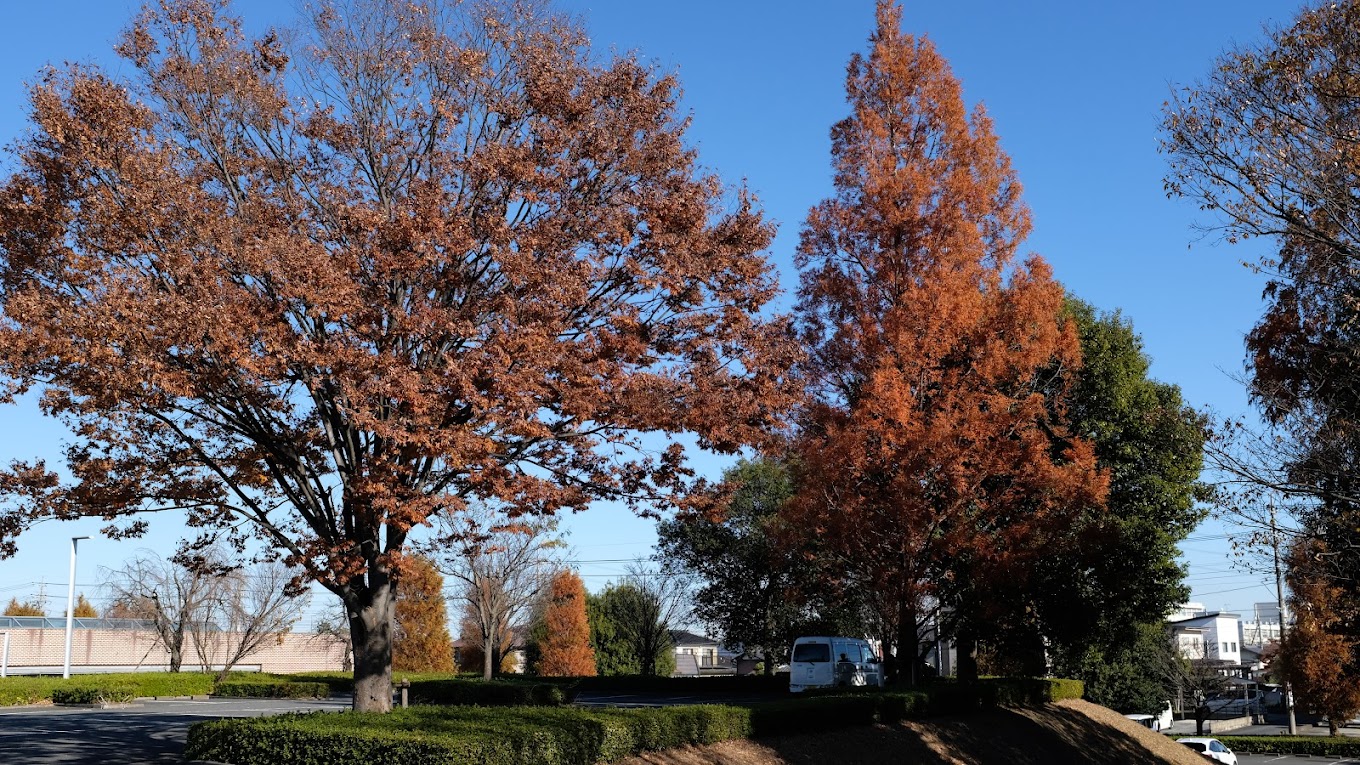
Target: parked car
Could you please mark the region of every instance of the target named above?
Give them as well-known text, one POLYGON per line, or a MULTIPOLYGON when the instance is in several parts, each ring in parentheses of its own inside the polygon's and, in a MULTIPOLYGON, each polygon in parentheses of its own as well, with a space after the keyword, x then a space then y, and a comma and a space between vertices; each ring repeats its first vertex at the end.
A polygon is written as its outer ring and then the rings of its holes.
POLYGON ((851 686, 868 686, 883 687, 884 675, 881 661, 867 641, 859 638, 832 636, 808 636, 798 638, 794 641, 790 665, 790 691, 796 693, 809 689, 851 686))
POLYGON ((1237 765, 1238 761, 1236 755, 1225 745, 1213 738, 1197 737, 1178 738, 1177 741, 1191 749, 1200 753, 1210 760, 1227 765, 1237 765))
POLYGON ((1160 729, 1158 717, 1146 714, 1124 714, 1125 717, 1149 729, 1156 731, 1160 729))

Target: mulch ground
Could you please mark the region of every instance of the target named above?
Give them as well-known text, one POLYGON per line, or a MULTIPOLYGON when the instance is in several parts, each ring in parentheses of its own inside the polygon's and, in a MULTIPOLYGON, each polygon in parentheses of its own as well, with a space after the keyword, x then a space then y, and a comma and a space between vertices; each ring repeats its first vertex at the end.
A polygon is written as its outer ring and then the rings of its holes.
POLYGON ((924 765, 987 765, 994 763, 1077 765, 1099 762, 1114 765, 1203 765, 1202 756, 1103 707, 1082 701, 1066 701, 1035 709, 1005 709, 972 716, 906 722, 896 726, 861 727, 817 735, 801 735, 751 741, 737 741, 651 753, 621 761, 618 765, 878 765, 917 763, 924 765))

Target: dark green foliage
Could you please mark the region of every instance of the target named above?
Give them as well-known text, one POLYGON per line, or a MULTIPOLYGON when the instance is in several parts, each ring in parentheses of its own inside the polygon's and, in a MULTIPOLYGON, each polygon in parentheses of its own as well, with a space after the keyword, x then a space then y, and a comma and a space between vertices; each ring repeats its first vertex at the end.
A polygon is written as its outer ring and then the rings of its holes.
POLYGON ((412 680, 410 688, 411 702, 417 704, 499 706, 557 706, 565 703, 566 691, 558 684, 498 680, 486 681, 478 679, 456 678, 452 679, 436 679, 412 680))
POLYGON ((662 606, 636 585, 625 583, 607 587, 601 594, 587 596, 587 614, 591 632, 591 644, 595 653, 597 674, 602 675, 652 675, 667 677, 674 671, 675 661, 667 625, 661 617, 662 606))
POLYGON ((217 684, 211 694, 215 696, 234 698, 263 698, 296 699, 324 698, 330 695, 330 688, 327 684, 318 682, 277 682, 265 679, 253 681, 230 680, 217 684))
POLYGON ((86 683, 53 689, 51 696, 53 703, 77 705, 104 703, 125 703, 131 701, 138 696, 136 687, 129 683, 106 682, 86 683))
MULTIPOLYGON (((1149 360, 1132 325, 1118 313, 1100 314, 1090 305, 1069 296, 1065 312, 1077 324, 1084 362, 1065 404, 1074 431, 1094 441, 1099 466, 1110 475, 1107 509, 1084 512, 1070 528, 1051 541, 1026 589, 1030 597, 1016 600, 1032 606, 1057 673, 1095 681, 1100 662, 1122 663, 1141 638, 1140 625, 1156 623, 1188 594, 1176 546, 1204 516, 1197 502, 1206 490, 1199 482, 1206 431, 1205 417, 1185 405, 1178 388, 1149 378, 1149 360)), ((1127 698, 1139 698, 1149 691, 1143 688, 1127 698)))
POLYGON ((674 693, 708 695, 765 693, 788 691, 789 677, 787 673, 774 676, 759 676, 665 677, 637 675, 623 675, 552 679, 565 685, 572 694, 581 691, 667 694, 674 693))
POLYGON ((1086 699, 1123 713, 1156 714, 1164 708, 1166 701, 1176 695, 1173 679, 1176 675, 1174 663, 1179 661, 1161 623, 1149 623, 1139 626, 1137 641, 1128 648, 1101 648, 1091 645, 1066 674, 1082 678, 1086 687, 1086 699))
POLYGON ((1360 739, 1348 737, 1297 736, 1214 736, 1235 752, 1242 751, 1257 753, 1267 752, 1285 754, 1337 757, 1360 757, 1360 739))
POLYGON ((695 597, 695 615, 730 642, 760 651, 768 668, 786 659, 794 638, 804 632, 809 610, 802 606, 812 567, 800 555, 791 555, 778 545, 781 508, 795 492, 792 477, 783 463, 774 460, 742 461, 722 475, 725 484, 738 486, 720 519, 701 516, 668 520, 658 524, 659 554, 696 574, 704 583, 695 597))

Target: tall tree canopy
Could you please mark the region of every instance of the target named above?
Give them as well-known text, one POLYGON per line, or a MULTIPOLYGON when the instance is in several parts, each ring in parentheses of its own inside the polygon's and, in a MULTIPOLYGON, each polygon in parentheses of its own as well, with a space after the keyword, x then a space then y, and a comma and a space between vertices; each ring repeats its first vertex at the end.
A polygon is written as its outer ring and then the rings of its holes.
MULTIPOLYGON (((941 594, 940 584, 994 575, 1013 579, 1021 573, 1018 561, 1038 530, 1074 508, 1100 506, 1106 489, 1090 441, 1070 434, 1061 405, 1044 393, 1063 384, 1080 363, 1076 328, 1060 317, 1063 292, 1039 257, 1018 261, 1015 254, 1031 224, 1009 159, 1000 149, 985 111, 965 109, 958 82, 930 42, 901 32, 899 8, 881 0, 868 56, 853 56, 846 79, 851 115, 832 129, 835 196, 812 208, 798 249, 800 333, 811 351, 806 370, 812 397, 799 450, 805 475, 791 518, 828 541, 861 584, 887 595, 899 656, 914 657, 925 603, 941 594)), ((962 598, 951 604, 961 614, 962 598)))
POLYGON ((1186 197, 1218 215, 1217 224, 1231 242, 1251 237, 1270 238, 1275 249, 1258 263, 1267 276, 1265 313, 1248 338, 1251 394, 1273 425, 1279 426, 1301 447, 1290 451, 1285 474, 1272 477, 1270 489, 1312 495, 1329 503, 1355 504, 1360 495, 1354 482, 1360 447, 1360 434, 1354 424, 1360 411, 1360 338, 1357 334, 1357 299, 1360 295, 1360 149, 1355 140, 1360 122, 1354 103, 1360 96, 1360 2, 1342 0, 1303 10, 1292 25, 1272 30, 1265 41, 1224 53, 1205 80, 1181 91, 1165 108, 1162 148, 1172 163, 1166 182, 1169 194, 1186 197))
POLYGON ((209 535, 249 529, 345 602, 354 645, 357 709, 389 710, 392 602, 405 544, 431 514, 480 499, 534 515, 584 507, 595 497, 667 504, 685 495, 688 475, 680 447, 643 451, 640 432, 694 432, 700 447, 731 451, 759 437, 769 415, 784 408, 779 391, 788 345, 783 321, 756 318, 777 287, 762 254, 772 231, 745 194, 698 170, 677 111, 678 85, 629 55, 597 61, 581 28, 530 0, 480 2, 319 0, 298 35, 247 36, 223 0, 168 0, 139 14, 119 44, 130 82, 83 65, 42 72, 31 91, 30 130, 14 147, 15 172, 0 187, 0 372, 6 397, 37 387, 45 413, 63 419, 75 435, 65 455, 69 481, 43 463, 19 464, 0 477, 0 489, 18 498, 0 514, 0 552, 13 553, 16 534, 43 517, 103 516, 112 535, 141 533, 136 513, 176 509, 209 535))

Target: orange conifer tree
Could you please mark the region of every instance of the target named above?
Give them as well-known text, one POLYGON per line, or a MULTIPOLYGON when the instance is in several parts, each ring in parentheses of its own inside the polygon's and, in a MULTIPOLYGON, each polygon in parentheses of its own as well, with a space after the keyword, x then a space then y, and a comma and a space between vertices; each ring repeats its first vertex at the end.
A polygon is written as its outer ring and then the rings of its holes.
POLYGON ((1080 362, 1075 328, 1059 319, 1064 291, 1038 256, 1017 261, 1017 249, 1031 226, 1017 179, 981 107, 967 114, 958 81, 929 41, 902 33, 900 8, 881 0, 869 55, 852 57, 846 86, 852 114, 832 129, 836 195, 811 209, 799 245, 801 331, 811 354, 806 369, 811 396, 801 440, 802 490, 787 509, 792 521, 843 560, 847 576, 881 597, 875 606, 885 642, 896 645, 899 659, 914 660, 925 604, 940 602, 946 582, 985 574, 1014 577, 1038 533, 1067 509, 1101 504, 1105 488, 1090 444, 1067 433, 1053 391, 1080 362))
POLYGON ((590 643, 590 631, 587 617, 585 588, 581 578, 572 570, 564 570, 553 577, 549 585, 548 600, 543 617, 546 635, 540 645, 539 674, 546 676, 594 676, 596 672, 594 653, 590 643))
POLYGON ((397 586, 392 666, 394 671, 422 672, 429 671, 444 672, 453 671, 453 648, 447 625, 447 612, 443 591, 443 578, 428 559, 413 556, 407 562, 397 586))
POLYGON ((73 616, 77 618, 97 618, 99 614, 83 593, 78 595, 73 611, 73 616))

